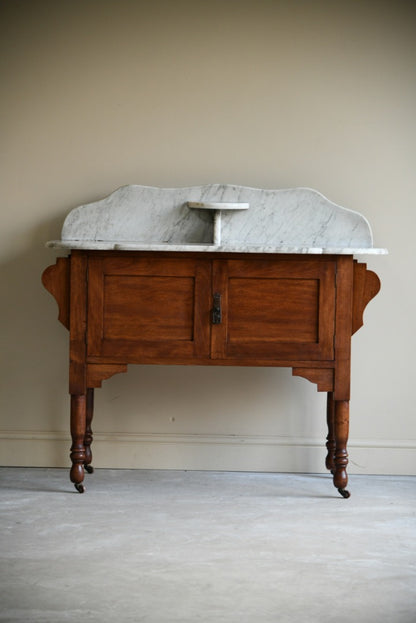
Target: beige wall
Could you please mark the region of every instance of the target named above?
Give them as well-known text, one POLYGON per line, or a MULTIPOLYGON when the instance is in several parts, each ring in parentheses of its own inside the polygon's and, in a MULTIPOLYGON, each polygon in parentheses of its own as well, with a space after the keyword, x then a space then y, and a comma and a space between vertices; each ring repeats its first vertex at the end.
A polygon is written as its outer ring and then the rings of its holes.
MULTIPOLYGON (((364 328, 353 338, 350 473, 416 473, 416 422, 414 401, 416 291, 414 250, 416 178, 415 173, 416 47, 414 2, 358 0, 349 2, 245 0, 141 1, 15 0, 1 3, 1 224, 0 231, 1 319, 1 386, 0 461, 3 465, 68 465, 67 331, 57 322, 57 306, 40 284, 41 271, 56 259, 53 252, 42 247, 46 240, 58 237, 65 214, 76 205, 101 198, 122 184, 174 186, 221 182, 273 188, 304 186, 316 188, 337 203, 362 212, 372 224, 377 246, 388 246, 391 255, 367 261, 382 279, 382 291, 366 310, 364 328)), ((129 373, 106 381, 96 397, 94 463, 98 466, 317 471, 324 467, 325 397, 304 379, 292 378, 289 370, 130 366, 129 373)))

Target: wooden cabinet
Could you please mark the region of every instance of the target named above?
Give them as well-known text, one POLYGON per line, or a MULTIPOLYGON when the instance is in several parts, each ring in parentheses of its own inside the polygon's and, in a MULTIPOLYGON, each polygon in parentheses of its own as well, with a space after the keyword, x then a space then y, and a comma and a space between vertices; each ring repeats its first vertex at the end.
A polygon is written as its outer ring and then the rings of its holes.
POLYGON ((318 390, 327 392, 328 452, 326 464, 334 476, 334 484, 343 496, 347 498, 347 451, 350 387, 350 343, 352 333, 361 326, 364 307, 380 288, 377 276, 353 259, 352 255, 253 254, 126 251, 73 251, 69 258, 61 258, 43 273, 44 286, 56 297, 60 311, 59 318, 70 331, 70 371, 72 458, 71 480, 79 491, 83 491, 84 468, 91 472, 93 392, 104 380, 116 373, 125 372, 128 364, 235 365, 292 367, 293 373, 316 383, 318 390))
POLYGON ((212 259, 113 255, 109 257, 94 254, 88 258, 88 306, 87 357, 90 362, 154 363, 154 359, 168 363, 196 363, 209 360, 233 360, 233 365, 252 360, 266 360, 270 363, 291 360, 332 360, 334 356, 333 332, 335 317, 335 287, 336 264, 335 260, 251 259, 212 259), (214 306, 217 306, 218 320, 214 318, 214 306))

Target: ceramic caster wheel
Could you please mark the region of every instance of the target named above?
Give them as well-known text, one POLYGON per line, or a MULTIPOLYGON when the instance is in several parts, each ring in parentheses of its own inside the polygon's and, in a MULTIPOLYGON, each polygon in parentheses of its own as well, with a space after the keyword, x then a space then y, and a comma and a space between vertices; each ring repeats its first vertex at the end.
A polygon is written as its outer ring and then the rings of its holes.
POLYGON ((74 485, 75 489, 80 493, 84 493, 85 492, 85 488, 83 484, 81 483, 77 483, 75 484, 74 485))
POLYGON ((338 492, 340 493, 343 498, 349 498, 351 494, 350 493, 349 491, 341 488, 338 488, 338 492))
POLYGON ((85 465, 84 467, 87 473, 92 474, 94 471, 94 469, 92 465, 88 464, 89 465, 85 465))

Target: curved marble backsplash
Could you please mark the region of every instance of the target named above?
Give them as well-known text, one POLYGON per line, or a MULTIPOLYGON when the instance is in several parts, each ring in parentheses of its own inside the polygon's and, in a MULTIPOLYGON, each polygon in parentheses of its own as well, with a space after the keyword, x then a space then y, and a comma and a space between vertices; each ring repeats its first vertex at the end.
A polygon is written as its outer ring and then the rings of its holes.
POLYGON ((172 250, 214 250, 256 252, 386 253, 384 249, 374 249, 371 229, 367 220, 359 213, 339 206, 330 201, 317 191, 306 188, 279 190, 269 190, 230 185, 210 185, 168 189, 135 185, 123 186, 102 200, 75 208, 68 214, 63 225, 61 241, 50 241, 47 246, 73 248, 92 248, 159 249, 169 245, 172 250), (221 246, 213 245, 214 218, 212 210, 190 209, 187 202, 225 203, 229 202, 249 204, 249 209, 224 211, 221 216, 221 246))

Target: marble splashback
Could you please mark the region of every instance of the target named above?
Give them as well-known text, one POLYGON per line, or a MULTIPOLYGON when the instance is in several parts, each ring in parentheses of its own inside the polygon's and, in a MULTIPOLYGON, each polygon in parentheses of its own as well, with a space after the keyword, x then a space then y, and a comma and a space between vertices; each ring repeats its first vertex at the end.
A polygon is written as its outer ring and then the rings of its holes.
POLYGON ((213 212, 208 210, 188 208, 188 202, 236 202, 249 204, 249 209, 238 211, 223 211, 221 221, 221 247, 215 250, 279 252, 331 252, 385 252, 381 249, 374 249, 371 230, 368 222, 361 214, 334 204, 317 191, 306 188, 299 188, 283 190, 267 190, 231 185, 212 184, 203 186, 171 189, 131 185, 120 188, 102 200, 75 208, 68 214, 63 225, 61 241, 51 241, 48 246, 78 248, 163 248, 168 244, 172 250, 185 250, 190 247, 194 250, 213 250, 213 212))

